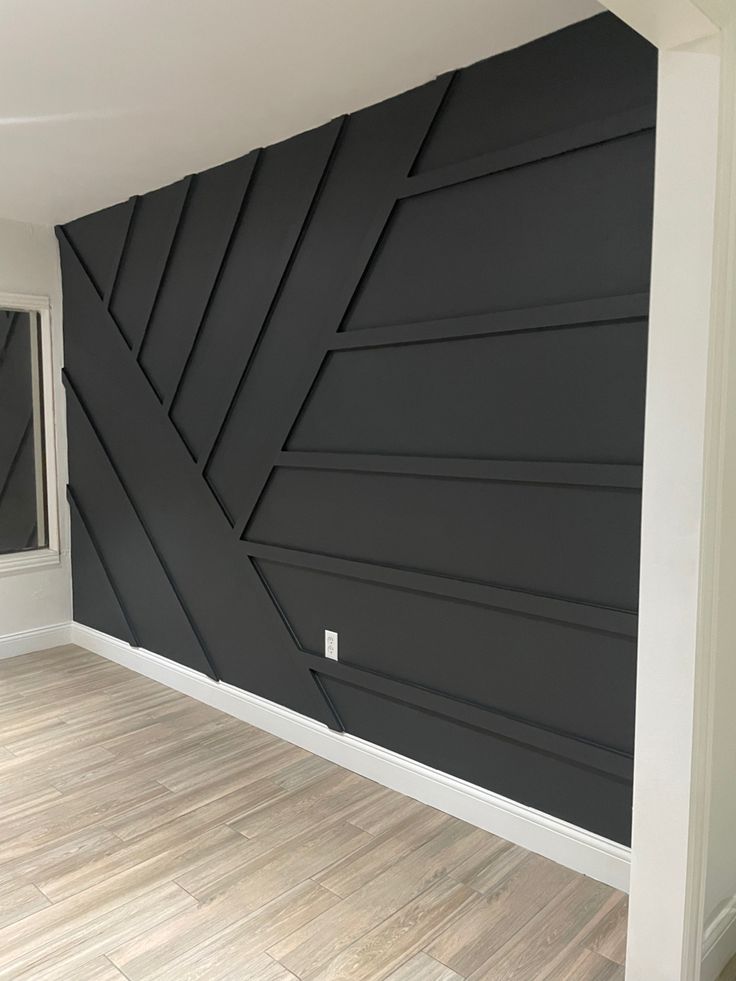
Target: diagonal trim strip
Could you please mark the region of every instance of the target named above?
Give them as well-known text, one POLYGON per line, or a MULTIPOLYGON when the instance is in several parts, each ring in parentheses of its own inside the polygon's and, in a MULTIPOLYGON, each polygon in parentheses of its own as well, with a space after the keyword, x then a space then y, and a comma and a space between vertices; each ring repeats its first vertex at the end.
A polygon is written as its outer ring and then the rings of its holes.
POLYGON ((140 642, 128 614, 121 594, 115 583, 114 578, 102 553, 96 536, 71 487, 67 485, 67 498, 71 506, 76 513, 85 531, 101 565, 117 603, 122 617, 129 632, 133 646, 140 647, 140 642))
POLYGON ((212 677, 217 679, 219 674, 195 623, 181 595, 168 566, 155 543, 148 527, 134 501, 126 483, 112 458, 108 449, 88 411, 66 368, 62 368, 62 377, 67 392, 71 394, 94 434, 108 462, 127 498, 132 510, 145 534, 157 559, 198 642, 209 667, 212 677))

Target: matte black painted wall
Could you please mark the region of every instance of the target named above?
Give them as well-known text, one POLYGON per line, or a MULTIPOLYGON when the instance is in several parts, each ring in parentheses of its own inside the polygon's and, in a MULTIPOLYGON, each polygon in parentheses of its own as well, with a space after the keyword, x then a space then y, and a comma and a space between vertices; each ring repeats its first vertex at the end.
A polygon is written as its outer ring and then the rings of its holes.
POLYGON ((76 619, 464 778, 620 841, 628 841, 630 821, 641 472, 653 173, 656 52, 609 14, 605 14, 299 136, 59 229, 63 263, 76 619), (340 663, 321 657, 325 627, 340 631, 340 663))

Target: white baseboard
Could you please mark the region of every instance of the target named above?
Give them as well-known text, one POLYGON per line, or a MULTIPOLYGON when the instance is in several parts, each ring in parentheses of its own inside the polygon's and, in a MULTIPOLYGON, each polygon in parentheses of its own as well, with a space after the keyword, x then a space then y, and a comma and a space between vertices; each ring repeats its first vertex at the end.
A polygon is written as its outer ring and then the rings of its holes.
POLYGON ((71 643, 71 624, 67 622, 13 633, 0 637, 0 659, 9 658, 71 643))
POLYGON ((720 974, 736 953, 736 895, 729 900, 723 903, 717 910, 705 927, 703 939, 703 957, 700 981, 716 981, 720 974))
POLYGON ((299 746, 344 767, 584 874, 622 890, 628 891, 630 849, 559 819, 511 800, 351 735, 332 731, 324 725, 285 707, 222 682, 216 682, 198 672, 80 624, 71 623, 72 642, 299 746))

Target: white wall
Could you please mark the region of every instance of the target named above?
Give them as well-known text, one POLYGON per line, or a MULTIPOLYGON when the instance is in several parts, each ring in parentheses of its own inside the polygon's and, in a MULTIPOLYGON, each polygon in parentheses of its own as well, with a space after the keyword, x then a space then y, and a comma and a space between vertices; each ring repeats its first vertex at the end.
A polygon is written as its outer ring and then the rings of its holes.
POLYGON ((608 7, 660 48, 660 67, 654 245, 645 448, 631 891, 626 981, 714 981, 736 938, 727 929, 718 943, 709 925, 736 882, 734 755, 736 690, 734 586, 736 582, 736 458, 736 389, 727 382, 733 360, 736 185, 733 178, 734 92, 733 0, 603 0, 608 7))
POLYGON ((731 0, 603 0, 606 5, 660 47, 660 95, 657 146, 657 182, 644 491, 633 837, 627 981, 713 981, 736 949, 736 841, 736 602, 736 166, 736 7, 731 0))
POLYGON ((715 189, 715 159, 718 131, 717 105, 719 58, 708 43, 697 42, 674 51, 660 51, 652 275, 645 432, 631 884, 627 981, 696 981, 694 976, 681 974, 687 917, 695 671, 698 629, 708 362, 715 189))
POLYGON ((53 395, 56 414, 56 452, 58 468, 60 535, 60 560, 47 566, 0 573, 0 653, 18 653, 23 644, 22 639, 7 641, 8 636, 68 622, 71 618, 71 585, 69 547, 68 511, 65 501, 67 474, 64 395, 60 377, 63 350, 61 329, 62 323, 61 283, 57 244, 52 227, 29 225, 0 219, 0 292, 46 296, 50 299, 55 388, 53 395))
MULTIPOLYGON (((704 950, 709 962, 713 962, 712 968, 704 977, 704 981, 716 974, 736 951, 736 654, 732 639, 736 634, 736 612, 733 601, 736 576, 736 515, 730 513, 724 533, 724 544, 728 551, 728 568, 722 576, 721 585, 730 591, 729 610, 722 616, 730 621, 723 634, 732 640, 717 652, 714 674, 714 696, 712 716, 713 733, 706 875, 704 910, 704 950)), ((734 438, 736 433, 730 435, 729 471, 727 482, 730 488, 731 500, 736 501, 736 467, 734 438)), ((736 411, 729 423, 732 429, 736 424, 736 411)))
POLYGON ((736 949, 736 603, 736 404, 736 275, 736 124, 736 22, 732 19, 723 33, 724 62, 721 93, 722 137, 718 214, 725 243, 717 254, 714 275, 716 288, 715 295, 725 327, 721 342, 711 353, 713 382, 719 393, 718 440, 713 449, 716 465, 713 483, 715 496, 713 537, 715 572, 709 612, 712 620, 712 666, 707 702, 710 756, 704 913, 706 969, 703 973, 704 981, 714 978, 736 949))

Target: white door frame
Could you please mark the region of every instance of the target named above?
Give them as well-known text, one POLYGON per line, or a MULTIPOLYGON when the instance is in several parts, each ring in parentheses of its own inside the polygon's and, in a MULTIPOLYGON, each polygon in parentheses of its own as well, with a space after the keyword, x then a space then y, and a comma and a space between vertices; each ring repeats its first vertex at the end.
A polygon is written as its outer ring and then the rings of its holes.
POLYGON ((734 313, 736 183, 733 163, 736 61, 735 0, 603 0, 603 4, 660 49, 651 307, 644 462, 633 825, 627 981, 697 981, 701 974, 712 736, 713 691, 718 659, 736 639, 730 608, 736 603, 736 531, 728 535, 726 484, 736 451, 736 391, 728 376, 736 376, 736 354, 728 343, 736 325, 734 313))

